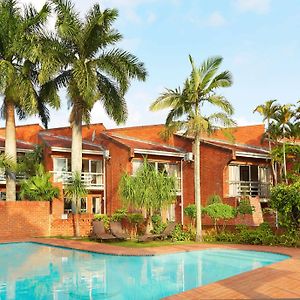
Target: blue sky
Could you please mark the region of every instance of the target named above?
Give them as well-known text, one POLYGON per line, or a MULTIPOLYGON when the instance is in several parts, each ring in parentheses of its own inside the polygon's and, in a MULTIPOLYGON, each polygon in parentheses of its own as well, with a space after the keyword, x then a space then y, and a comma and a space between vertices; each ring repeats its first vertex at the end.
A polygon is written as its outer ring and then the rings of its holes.
MULTIPOLYGON (((126 126, 159 123, 164 123, 166 112, 149 112, 148 108, 151 102, 166 88, 174 88, 180 86, 189 74, 190 68, 188 54, 192 55, 198 65, 209 56, 220 55, 224 58, 222 69, 227 69, 231 71, 235 82, 232 87, 220 91, 233 105, 235 109, 235 118, 240 125, 255 124, 262 122, 260 116, 252 113, 255 107, 267 100, 276 98, 281 103, 295 103, 300 97, 300 62, 298 54, 300 47, 299 29, 300 25, 300 0, 178 0, 104 0, 99 2, 103 8, 114 7, 119 10, 119 18, 115 26, 125 37, 119 46, 137 55, 146 65, 149 75, 146 82, 134 82, 126 96, 129 110, 129 116, 126 126)), ((68 125, 68 115, 65 94, 62 90, 62 110, 58 112, 52 112, 50 126, 55 127, 68 125)), ((92 113, 92 122, 103 122, 108 128, 115 127, 115 123, 107 117, 100 105, 97 104, 92 113)), ((82 14, 96 1, 88 0, 76 0, 75 4, 82 14)), ((42 4, 43 0, 23 0, 24 3, 32 2, 39 8, 42 4)), ((36 118, 31 118, 22 123, 37 122, 36 118)))

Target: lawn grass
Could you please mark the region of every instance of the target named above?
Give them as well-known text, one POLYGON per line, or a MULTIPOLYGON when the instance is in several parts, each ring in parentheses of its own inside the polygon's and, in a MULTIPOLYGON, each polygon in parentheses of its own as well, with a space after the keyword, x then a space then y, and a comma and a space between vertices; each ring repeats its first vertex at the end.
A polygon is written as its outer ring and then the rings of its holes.
MULTIPOLYGON (((99 242, 99 243, 130 248, 136 248, 157 247, 166 246, 181 245, 185 245, 196 244, 196 242, 192 241, 182 241, 174 242, 170 240, 166 240, 162 241, 160 240, 145 242, 139 242, 136 240, 127 240, 125 241, 119 241, 103 242, 99 242)), ((50 238, 54 238, 71 240, 75 240, 87 242, 95 242, 95 240, 88 237, 83 237, 74 239, 74 237, 58 236, 54 236, 50 238)))

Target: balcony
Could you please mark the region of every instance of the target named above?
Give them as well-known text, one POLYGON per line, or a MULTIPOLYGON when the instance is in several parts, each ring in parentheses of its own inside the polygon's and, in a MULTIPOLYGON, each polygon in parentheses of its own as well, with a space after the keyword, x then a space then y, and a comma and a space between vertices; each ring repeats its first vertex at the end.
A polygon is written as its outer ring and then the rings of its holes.
POLYGON ((266 182, 252 181, 230 181, 229 184, 229 196, 251 196, 253 197, 258 196, 262 198, 268 199, 270 195, 270 188, 271 184, 266 182))
MULTIPOLYGON (((82 182, 88 190, 104 190, 104 175, 105 174, 101 173, 82 172, 81 175, 81 180, 82 182)), ((56 182, 61 182, 64 186, 70 184, 72 179, 72 172, 60 171, 51 171, 50 173, 54 174, 53 175, 53 181, 56 182)))

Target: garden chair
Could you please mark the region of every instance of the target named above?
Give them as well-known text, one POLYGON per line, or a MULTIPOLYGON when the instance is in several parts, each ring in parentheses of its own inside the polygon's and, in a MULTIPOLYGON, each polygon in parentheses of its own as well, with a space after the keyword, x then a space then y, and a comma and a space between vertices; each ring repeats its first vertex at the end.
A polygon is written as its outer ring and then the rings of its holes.
POLYGON ((125 233, 120 222, 111 221, 110 224, 110 230, 113 235, 117 238, 121 240, 129 239, 131 237, 126 233, 125 233))
POLYGON ((138 238, 138 242, 142 242, 151 241, 156 239, 160 239, 163 240, 167 238, 172 235, 173 232, 175 228, 176 224, 175 222, 170 222, 161 234, 146 234, 138 238))
POLYGON ((114 240, 118 239, 113 235, 108 233, 106 233, 103 221, 93 221, 93 232, 92 230, 91 238, 93 238, 101 241, 106 240, 114 240))

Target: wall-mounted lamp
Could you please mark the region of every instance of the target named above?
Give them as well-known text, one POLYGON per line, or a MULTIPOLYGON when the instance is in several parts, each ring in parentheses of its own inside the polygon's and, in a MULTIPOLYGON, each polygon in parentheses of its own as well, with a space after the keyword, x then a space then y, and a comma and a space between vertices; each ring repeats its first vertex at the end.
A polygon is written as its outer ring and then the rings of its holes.
POLYGON ((111 158, 110 153, 110 151, 109 150, 105 150, 104 149, 103 154, 104 159, 109 160, 111 158))

